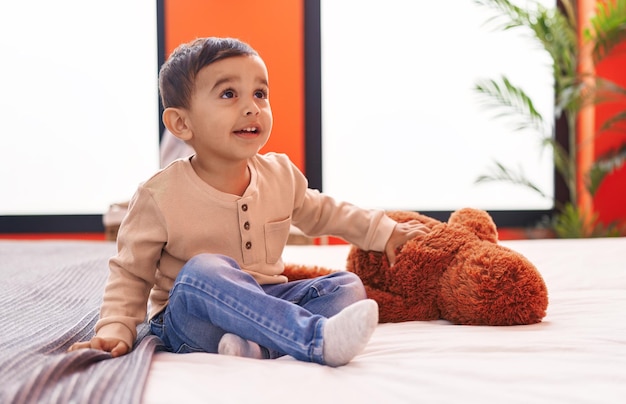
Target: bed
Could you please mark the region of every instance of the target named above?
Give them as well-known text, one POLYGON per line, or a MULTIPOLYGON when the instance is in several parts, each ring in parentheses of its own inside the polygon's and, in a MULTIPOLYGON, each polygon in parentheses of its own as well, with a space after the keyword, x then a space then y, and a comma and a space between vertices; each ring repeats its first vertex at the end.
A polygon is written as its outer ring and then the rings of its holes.
MULTIPOLYGON (((208 354, 178 355, 162 351, 159 340, 141 327, 134 351, 125 357, 108 360, 108 354, 88 350, 69 354, 63 353, 72 342, 90 337, 107 274, 107 259, 116 250, 113 242, 43 241, 0 241, 0 270, 2 286, 0 301, 0 403, 51 402, 101 403, 274 403, 279 402, 326 403, 626 403, 626 238, 566 239, 501 241, 524 255, 536 265, 548 285, 550 302, 545 320, 535 325, 506 327, 455 326, 444 321, 412 322, 379 325, 366 349, 345 367, 333 368, 297 361, 289 357, 265 361, 208 354)), ((287 245, 284 261, 342 269, 349 249, 347 245, 287 245)))

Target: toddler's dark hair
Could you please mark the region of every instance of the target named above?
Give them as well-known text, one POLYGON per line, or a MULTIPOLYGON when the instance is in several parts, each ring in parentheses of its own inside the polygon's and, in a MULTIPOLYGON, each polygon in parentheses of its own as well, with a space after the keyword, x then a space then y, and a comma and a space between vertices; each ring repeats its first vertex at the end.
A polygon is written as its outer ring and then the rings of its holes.
POLYGON ((159 73, 159 89, 163 108, 173 107, 182 108, 188 108, 190 100, 194 87, 195 79, 199 71, 204 67, 210 64, 223 59, 236 56, 258 56, 257 52, 248 44, 233 38, 226 38, 209 37, 205 38, 199 38, 187 43, 179 45, 172 53, 162 66, 159 73))

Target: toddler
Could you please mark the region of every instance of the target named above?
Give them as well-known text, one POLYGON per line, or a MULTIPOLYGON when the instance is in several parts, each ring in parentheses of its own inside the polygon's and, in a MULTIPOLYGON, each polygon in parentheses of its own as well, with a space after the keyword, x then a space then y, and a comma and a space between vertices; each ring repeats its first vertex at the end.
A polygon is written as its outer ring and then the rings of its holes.
POLYGON ((395 250, 408 240, 428 230, 419 222, 397 223, 380 211, 362 209, 309 188, 305 177, 284 153, 258 153, 270 136, 273 120, 269 99, 270 89, 267 68, 258 53, 247 44, 234 38, 200 38, 178 47, 160 69, 159 88, 164 111, 161 119, 170 133, 190 146, 195 154, 174 161, 139 186, 119 229, 116 255, 110 259, 110 270, 95 336, 89 341, 76 343, 70 349, 94 348, 110 352, 114 358, 129 352, 136 337, 136 327, 148 315, 151 331, 161 339, 168 350, 179 353, 204 352, 266 359, 289 355, 297 359, 336 367, 347 364, 365 347, 378 322, 378 307, 373 300, 367 299, 363 285, 357 275, 344 271, 313 279, 290 282, 282 274, 284 265, 281 257, 292 223, 309 236, 335 235, 364 249, 385 252, 391 264, 395 258, 395 250))

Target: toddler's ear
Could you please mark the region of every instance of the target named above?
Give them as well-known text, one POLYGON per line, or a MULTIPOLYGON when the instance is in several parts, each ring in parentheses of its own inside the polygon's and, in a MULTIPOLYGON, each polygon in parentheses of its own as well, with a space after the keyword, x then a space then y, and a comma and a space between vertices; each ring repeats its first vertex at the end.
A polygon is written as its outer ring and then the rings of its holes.
POLYGON ((185 110, 178 108, 170 108, 165 109, 163 113, 162 118, 164 124, 171 133, 176 137, 184 141, 188 141, 192 136, 192 132, 187 124, 185 110))

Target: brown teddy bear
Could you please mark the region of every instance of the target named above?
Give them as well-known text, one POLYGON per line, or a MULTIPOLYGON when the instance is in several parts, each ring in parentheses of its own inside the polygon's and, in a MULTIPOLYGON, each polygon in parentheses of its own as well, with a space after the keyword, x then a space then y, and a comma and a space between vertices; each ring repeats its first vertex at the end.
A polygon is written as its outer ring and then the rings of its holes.
MULTIPOLYGON (((542 277, 533 264, 521 254, 498 243, 496 227, 490 215, 482 210, 467 208, 454 212, 446 223, 414 212, 398 211, 387 214, 400 223, 416 218, 427 225, 431 231, 406 243, 398 252, 395 264, 391 268, 383 253, 360 250, 353 246, 348 256, 346 269, 359 275, 365 286, 368 297, 378 301, 380 322, 392 322, 445 319, 455 324, 476 325, 514 325, 539 323, 545 315, 548 303, 547 289, 542 277)), ((286 265, 285 274, 291 280, 314 277, 332 272, 325 268, 296 265, 286 265)))

